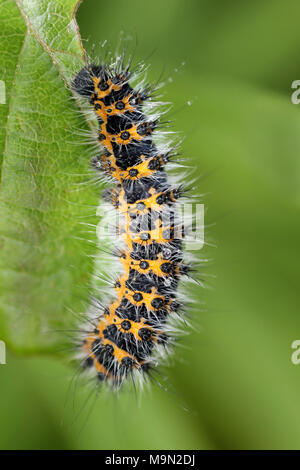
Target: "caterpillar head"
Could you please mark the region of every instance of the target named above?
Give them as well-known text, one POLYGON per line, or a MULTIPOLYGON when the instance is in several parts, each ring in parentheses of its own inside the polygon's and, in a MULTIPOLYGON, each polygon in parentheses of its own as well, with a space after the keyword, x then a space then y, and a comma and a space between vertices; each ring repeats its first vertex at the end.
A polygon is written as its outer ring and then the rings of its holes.
POLYGON ((122 72, 122 74, 119 74, 114 71, 107 68, 107 66, 101 65, 89 64, 81 69, 74 79, 71 86, 74 91, 80 95, 85 97, 90 98, 93 93, 97 94, 99 98, 103 98, 113 90, 118 91, 123 83, 129 79, 129 73, 122 72))

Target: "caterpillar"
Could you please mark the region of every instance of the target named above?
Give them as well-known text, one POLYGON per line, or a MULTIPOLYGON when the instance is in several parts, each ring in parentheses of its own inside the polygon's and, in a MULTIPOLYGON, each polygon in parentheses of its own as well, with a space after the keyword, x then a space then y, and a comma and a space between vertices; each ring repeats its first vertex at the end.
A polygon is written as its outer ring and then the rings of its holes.
POLYGON ((76 94, 88 100, 98 122, 97 138, 103 151, 91 159, 92 167, 113 182, 113 188, 104 190, 103 198, 110 201, 119 215, 118 232, 124 247, 116 247, 114 254, 120 258, 123 271, 114 284, 114 299, 104 307, 96 300, 96 320, 88 321, 84 336, 80 342, 82 367, 98 379, 118 389, 127 378, 143 380, 149 377, 159 362, 158 358, 164 355, 167 347, 174 342, 172 326, 173 319, 182 316, 182 303, 178 300, 177 289, 181 275, 187 275, 191 266, 185 263, 183 257, 184 226, 178 222, 176 207, 178 199, 184 195, 183 186, 169 183, 165 167, 176 153, 176 146, 170 145, 161 147, 155 143, 154 137, 160 124, 159 115, 146 115, 145 106, 150 103, 153 107, 153 98, 156 88, 148 85, 136 89, 131 86, 132 74, 129 61, 125 66, 123 57, 110 65, 89 62, 73 77, 72 88, 76 94))

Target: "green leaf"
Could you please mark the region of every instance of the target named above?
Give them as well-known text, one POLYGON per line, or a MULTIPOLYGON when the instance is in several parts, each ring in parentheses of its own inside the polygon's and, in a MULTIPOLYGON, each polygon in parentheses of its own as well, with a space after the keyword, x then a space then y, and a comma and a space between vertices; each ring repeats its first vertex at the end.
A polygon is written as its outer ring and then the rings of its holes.
POLYGON ((74 313, 84 311, 89 292, 88 288, 92 272, 92 260, 95 249, 95 230, 91 230, 83 223, 95 223, 96 207, 98 200, 94 185, 90 184, 91 174, 89 169, 90 147, 82 145, 83 139, 78 130, 88 130, 86 122, 78 107, 67 84, 74 73, 83 63, 84 54, 74 17, 78 2, 74 0, 46 1, 36 0, 0 0, 0 38, 2 49, 0 69, 6 86, 6 105, 0 105, 0 143, 3 153, 0 200, 0 336, 13 350, 23 354, 42 352, 47 353, 57 352, 59 347, 65 340, 64 336, 54 331, 70 328, 74 321, 74 313))

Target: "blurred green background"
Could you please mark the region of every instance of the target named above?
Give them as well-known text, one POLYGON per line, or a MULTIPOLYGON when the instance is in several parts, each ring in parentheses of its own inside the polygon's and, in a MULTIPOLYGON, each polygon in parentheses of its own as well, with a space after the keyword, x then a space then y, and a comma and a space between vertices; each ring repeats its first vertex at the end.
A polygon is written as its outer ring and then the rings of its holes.
POLYGON ((217 247, 207 246, 200 255, 214 259, 204 270, 209 289, 194 288, 196 307, 193 315, 196 328, 176 352, 175 363, 166 371, 174 388, 167 392, 156 386, 139 401, 126 393, 116 397, 100 396, 84 426, 82 415, 74 420, 75 414, 91 392, 88 388, 77 387, 75 410, 72 392, 67 396, 68 382, 73 373, 70 369, 51 359, 17 359, 9 355, 7 366, 1 366, 0 445, 2 449, 145 449, 300 449, 300 367, 291 363, 291 343, 300 337, 299 286, 300 191, 299 180, 300 130, 300 108, 291 103, 291 82, 300 78, 299 2, 275 0, 169 0, 104 2, 100 0, 85 0, 79 9, 77 16, 82 36, 97 45, 106 39, 113 50, 122 29, 137 42, 136 57, 150 62, 149 78, 155 80, 161 75, 165 81, 164 98, 175 103, 170 115, 175 120, 175 127, 185 138, 182 147, 183 155, 199 177, 199 193, 205 193, 207 242, 217 247))

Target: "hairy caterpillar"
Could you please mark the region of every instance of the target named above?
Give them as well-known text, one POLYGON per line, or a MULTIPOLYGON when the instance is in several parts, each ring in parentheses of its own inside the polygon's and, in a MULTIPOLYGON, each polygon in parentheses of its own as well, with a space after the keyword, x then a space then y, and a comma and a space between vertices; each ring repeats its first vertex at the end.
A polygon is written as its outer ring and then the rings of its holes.
POLYGON ((111 190, 106 190, 105 194, 120 215, 118 230, 125 246, 115 251, 123 266, 123 272, 114 284, 115 294, 111 303, 104 307, 96 302, 97 318, 92 328, 90 322, 81 344, 82 362, 84 369, 89 371, 101 381, 105 381, 117 388, 129 377, 142 379, 150 375, 165 347, 172 342, 171 319, 181 316, 181 305, 177 297, 177 287, 181 276, 188 273, 190 266, 184 263, 182 251, 183 226, 177 220, 176 203, 183 193, 182 185, 173 185, 168 182, 165 166, 175 152, 172 146, 161 148, 155 144, 152 134, 159 124, 159 115, 151 116, 144 113, 144 106, 152 100, 154 90, 148 85, 136 90, 130 85, 131 75, 129 65, 124 66, 121 58, 112 65, 88 63, 73 79, 72 88, 79 95, 89 100, 98 121, 98 139, 104 148, 102 154, 92 159, 92 166, 106 175, 115 183, 111 190))

